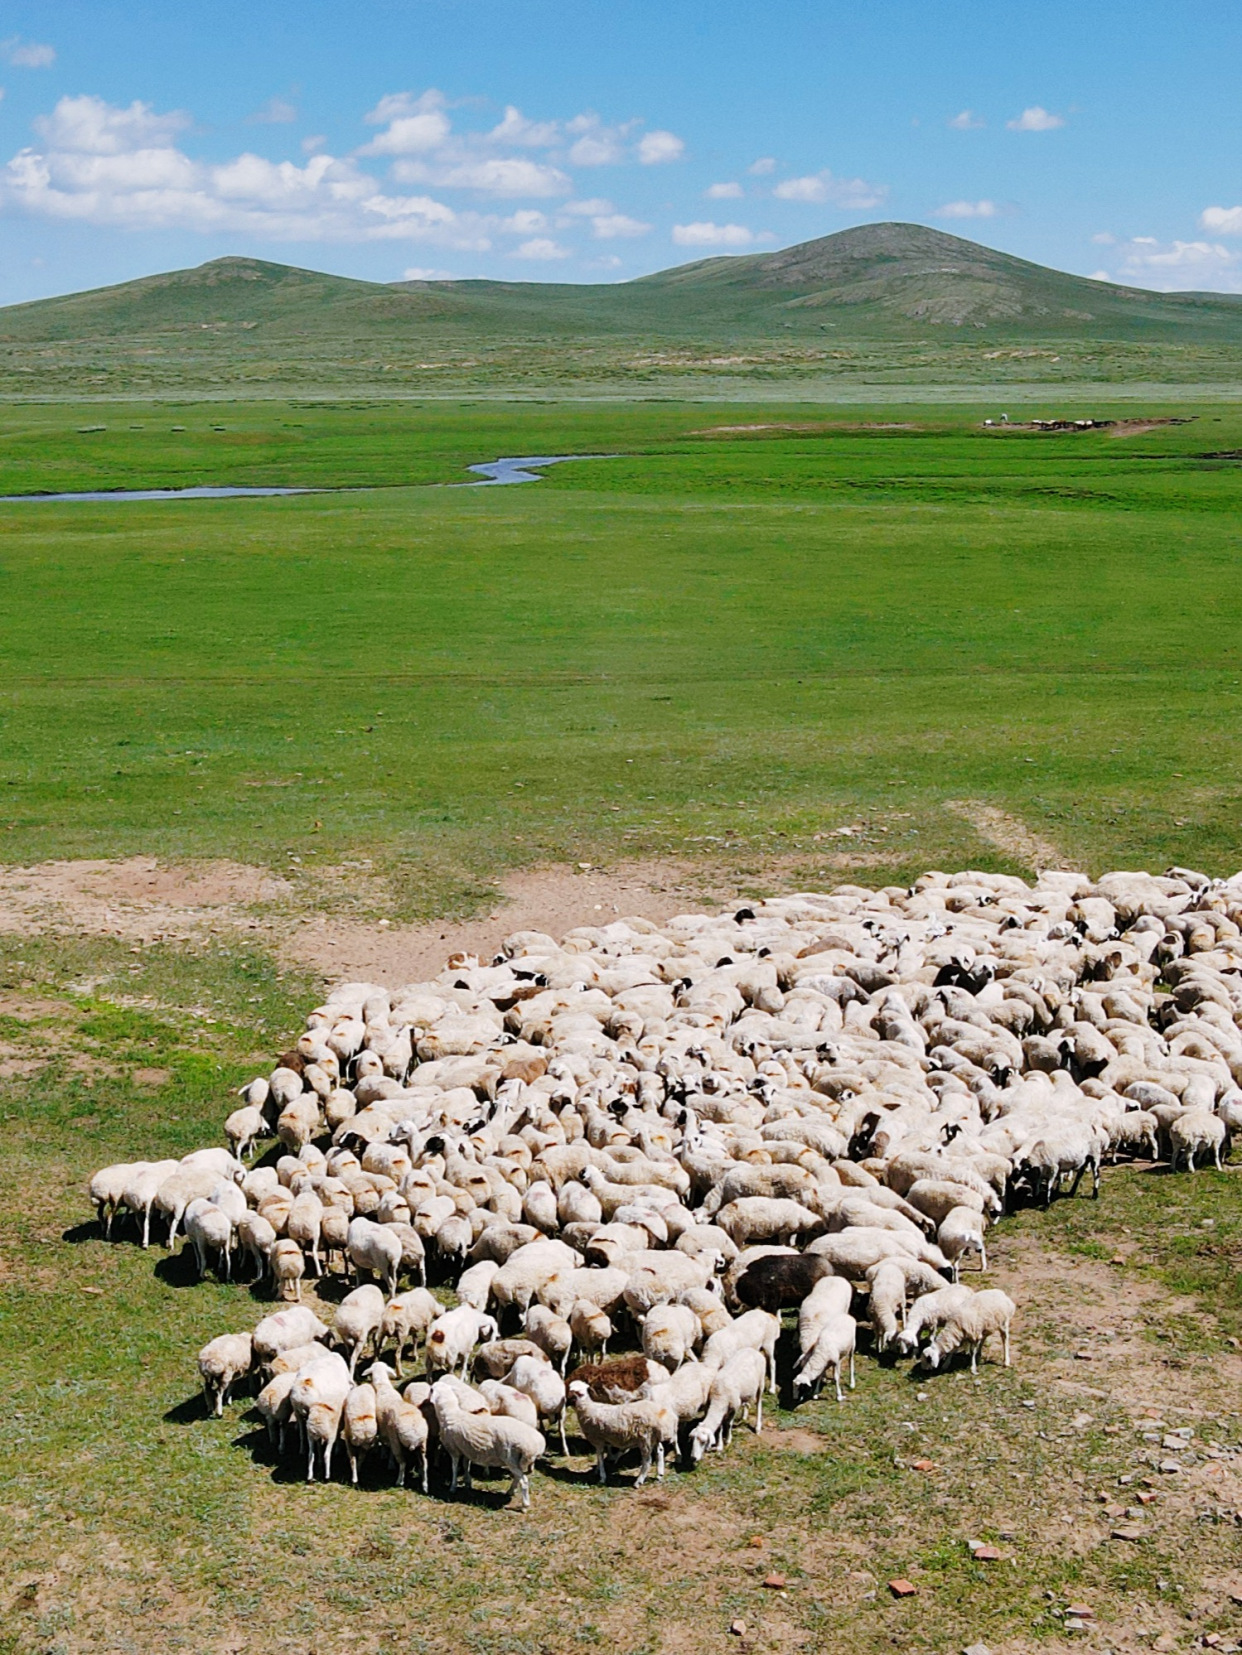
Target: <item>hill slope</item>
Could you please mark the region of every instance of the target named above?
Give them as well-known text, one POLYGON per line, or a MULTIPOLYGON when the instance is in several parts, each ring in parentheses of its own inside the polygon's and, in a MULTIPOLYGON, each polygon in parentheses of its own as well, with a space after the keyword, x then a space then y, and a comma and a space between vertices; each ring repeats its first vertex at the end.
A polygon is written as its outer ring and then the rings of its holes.
POLYGON ((1022 367, 1023 376, 1196 380, 1242 379, 1242 297, 1211 294, 1159 294, 1068 275, 923 226, 886 223, 862 226, 772 253, 705 259, 626 283, 591 285, 473 281, 371 283, 248 258, 223 258, 192 269, 0 310, 0 394, 141 391, 162 387, 213 389, 400 386, 438 375, 437 386, 599 381, 630 383, 675 375, 860 375, 936 382, 998 376, 985 362, 1037 346, 1047 364, 1022 367))

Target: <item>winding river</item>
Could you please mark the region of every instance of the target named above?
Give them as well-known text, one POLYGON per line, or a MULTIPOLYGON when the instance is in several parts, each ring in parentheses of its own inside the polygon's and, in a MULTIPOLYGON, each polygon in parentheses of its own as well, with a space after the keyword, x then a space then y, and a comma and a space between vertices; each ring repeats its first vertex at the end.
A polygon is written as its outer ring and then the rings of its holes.
MULTIPOLYGON (((198 486, 179 489, 114 490, 60 493, 41 493, 0 496, 0 503, 104 503, 121 501, 163 501, 193 499, 219 499, 301 495, 312 493, 370 491, 363 489, 326 489, 310 487, 198 486)), ((482 478, 479 482, 441 486, 473 488, 540 481, 542 468, 572 460, 613 457, 598 455, 561 455, 551 456, 502 457, 495 461, 470 465, 466 469, 482 478)))

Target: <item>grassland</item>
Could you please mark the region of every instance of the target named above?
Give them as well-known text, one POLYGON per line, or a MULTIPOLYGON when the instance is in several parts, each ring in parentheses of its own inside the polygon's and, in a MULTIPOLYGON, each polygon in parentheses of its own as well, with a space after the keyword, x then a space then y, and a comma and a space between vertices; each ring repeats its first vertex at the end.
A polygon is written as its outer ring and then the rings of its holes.
MULTIPOLYGON (((0 860, 11 865, 84 857, 228 858, 276 868, 294 884, 365 859, 385 917, 464 914, 523 863, 672 856, 762 888, 908 876, 932 864, 1027 868, 950 803, 991 806, 1090 867, 1188 862, 1221 873, 1238 867, 1239 478, 1242 414, 1169 401, 1145 412, 1194 422, 1052 437, 982 428, 996 408, 608 405, 218 404, 18 407, 0 409, 0 492, 216 482, 347 487, 361 492, 213 503, 0 506, 0 860), (447 491, 472 460, 533 452, 601 454, 525 488, 447 491)), ((1066 1645, 1065 1605, 1094 1607, 1093 1649, 1178 1648, 1210 1632, 1237 1643, 1238 1340, 1236 1172, 1174 1180, 1136 1168, 1106 1173, 1103 1198, 1020 1215, 998 1232, 994 1271, 1023 1304, 1016 1368, 924 1384, 866 1359, 854 1398, 778 1414, 779 1433, 649 1494, 590 1486, 584 1456, 537 1479, 530 1518, 499 1512, 499 1483, 467 1505, 370 1486, 308 1489, 270 1461, 241 1405, 210 1423, 193 1400, 191 1353, 208 1336, 260 1313, 244 1290, 189 1282, 184 1265, 97 1237, 81 1189, 95 1165, 214 1140, 228 1091, 292 1032, 320 985, 239 929, 147 946, 51 930, 0 936, 0 1097, 7 1143, 0 1225, 0 1393, 5 1397, 0 1651, 413 1651, 524 1655, 580 1651, 952 1650, 981 1639, 1001 1655, 1066 1645), (1160 1475, 1157 1418, 1199 1432, 1185 1474, 1160 1475), (1135 1490, 1158 1493, 1132 1542, 1108 1539, 1135 1490), (974 1563, 969 1538, 995 1540, 1008 1562, 974 1563), (884 1583, 905 1573, 919 1596, 892 1602, 884 1583)))

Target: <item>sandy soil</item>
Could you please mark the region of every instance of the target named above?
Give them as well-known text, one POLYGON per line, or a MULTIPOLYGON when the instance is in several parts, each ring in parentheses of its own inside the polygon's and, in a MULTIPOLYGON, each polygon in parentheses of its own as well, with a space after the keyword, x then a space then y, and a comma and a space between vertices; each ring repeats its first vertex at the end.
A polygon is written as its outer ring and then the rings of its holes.
POLYGON ((1033 832, 1019 819, 996 807, 977 800, 954 800, 945 802, 945 808, 967 821, 983 839, 1005 854, 1012 856, 1033 871, 1071 868, 1071 862, 1054 844, 1033 832))

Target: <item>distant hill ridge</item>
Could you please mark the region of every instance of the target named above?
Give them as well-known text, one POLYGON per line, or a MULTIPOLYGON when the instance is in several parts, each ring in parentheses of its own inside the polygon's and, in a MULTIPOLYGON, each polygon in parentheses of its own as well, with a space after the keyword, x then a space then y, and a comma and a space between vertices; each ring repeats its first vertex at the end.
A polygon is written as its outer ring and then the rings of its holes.
POLYGON ((362 347, 461 341, 479 348, 524 339, 549 344, 595 339, 630 341, 780 341, 802 338, 903 340, 956 329, 984 330, 1012 343, 1091 339, 1189 345, 1242 344, 1242 297, 1216 294, 1162 294, 1069 275, 922 225, 877 222, 773 252, 708 258, 624 283, 591 285, 465 280, 373 283, 246 257, 230 257, 105 288, 0 309, 0 343, 11 345, 128 340, 143 336, 220 334, 239 350, 259 343, 283 356, 348 340, 362 347))

